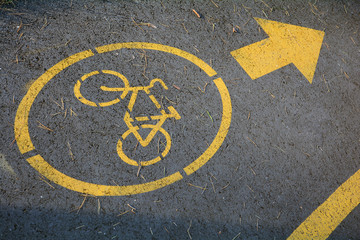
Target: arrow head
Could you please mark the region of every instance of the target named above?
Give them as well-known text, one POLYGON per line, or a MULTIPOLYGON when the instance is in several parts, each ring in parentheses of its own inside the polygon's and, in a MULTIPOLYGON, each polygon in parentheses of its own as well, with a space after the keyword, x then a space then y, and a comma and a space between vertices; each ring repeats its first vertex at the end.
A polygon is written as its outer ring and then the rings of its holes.
POLYGON ((239 63, 253 80, 287 65, 293 63, 311 84, 312 82, 318 59, 324 35, 324 32, 303 27, 257 18, 255 19, 269 36, 269 38, 263 40, 230 52, 231 54, 239 63))
POLYGON ((267 33, 274 43, 288 50, 288 58, 299 70, 307 79, 311 84, 312 82, 321 48, 325 32, 321 31, 312 29, 284 23, 262 19, 260 18, 255 18, 255 19, 263 29, 267 33))

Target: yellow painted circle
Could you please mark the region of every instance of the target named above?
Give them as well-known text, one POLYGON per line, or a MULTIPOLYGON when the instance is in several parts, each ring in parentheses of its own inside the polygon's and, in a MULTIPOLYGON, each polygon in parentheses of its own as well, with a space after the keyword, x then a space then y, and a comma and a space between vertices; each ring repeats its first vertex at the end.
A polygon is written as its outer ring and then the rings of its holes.
MULTIPOLYGON (((34 168, 41 174, 55 183, 69 189, 83 193, 98 196, 116 196, 137 194, 152 191, 163 187, 182 179, 183 177, 179 171, 173 174, 154 181, 141 184, 123 186, 103 185, 86 182, 67 176, 50 165, 40 154, 27 158, 30 165, 34 168)), ((61 61, 49 69, 33 83, 19 105, 15 118, 14 129, 15 136, 19 150, 23 154, 35 150, 35 148, 31 140, 28 124, 28 120, 30 111, 35 99, 42 89, 52 78, 65 69, 73 64, 90 57, 94 56, 93 50, 88 50, 73 55, 61 61)), ((204 153, 183 169, 187 175, 192 174, 205 164, 216 152, 224 141, 230 126, 232 110, 230 96, 225 84, 221 78, 215 78, 214 82, 218 89, 221 97, 223 111, 221 123, 218 131, 213 141, 204 153)), ((210 66, 200 59, 193 55, 180 49, 160 44, 139 42, 131 42, 127 43, 120 43, 107 45, 95 48, 99 54, 125 48, 132 49, 143 49, 160 51, 176 55, 185 59, 191 62, 200 68, 210 77, 215 77, 216 73, 210 66)))

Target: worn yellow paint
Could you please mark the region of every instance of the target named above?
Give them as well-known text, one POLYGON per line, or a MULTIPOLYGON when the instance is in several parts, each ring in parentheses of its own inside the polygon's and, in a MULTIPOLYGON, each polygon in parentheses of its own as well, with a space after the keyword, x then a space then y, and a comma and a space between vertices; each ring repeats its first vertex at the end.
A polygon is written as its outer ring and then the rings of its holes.
POLYGON ((91 50, 87 50, 73 55, 61 61, 49 69, 33 83, 24 97, 21 102, 17 110, 14 124, 14 128, 15 138, 20 151, 23 154, 30 151, 35 149, 30 137, 29 133, 28 124, 28 120, 31 107, 36 97, 45 85, 55 76, 64 69, 73 64, 79 61, 94 55, 91 50))
POLYGON ((153 95, 149 95, 149 97, 157 108, 160 109, 161 107, 161 106, 154 96, 153 95))
POLYGON ((149 121, 149 117, 145 116, 140 116, 142 117, 135 117, 135 120, 138 121, 149 121))
MULTIPOLYGON (((144 86, 130 87, 128 81, 123 81, 126 82, 125 87, 112 87, 100 86, 101 90, 111 92, 122 92, 121 98, 123 98, 130 92, 132 92, 130 100, 128 106, 128 110, 132 111, 137 98, 138 93, 139 91, 143 91, 148 94, 150 93, 150 89, 153 87, 156 82, 159 82, 164 89, 167 90, 168 88, 162 80, 158 78, 156 78, 151 80, 150 84, 148 86, 144 86)), ((149 97, 158 109, 162 106, 158 103, 158 102, 153 95, 149 95, 149 97)), ((108 106, 111 104, 104 105, 98 104, 101 106, 108 106)), ((75 96, 78 94, 74 89, 75 96)))
POLYGON ((176 55, 188 60, 196 65, 209 75, 211 77, 215 75, 216 73, 210 66, 203 61, 197 57, 185 51, 173 47, 167 46, 160 44, 141 42, 129 42, 125 43, 119 43, 107 45, 95 48, 99 52, 97 53, 102 53, 117 50, 124 48, 137 49, 144 49, 155 50, 165 52, 176 55))
POLYGON ((269 38, 241 48, 231 52, 232 55, 238 62, 252 79, 256 79, 287 65, 293 63, 311 84, 313 79, 323 39, 324 35, 324 32, 308 28, 257 18, 255 19, 269 36, 269 38))
MULTIPOLYGON (((178 172, 158 180, 142 184, 134 185, 120 186, 102 185, 81 181, 66 175, 54 168, 43 159, 41 155, 36 155, 27 159, 28 163, 41 174, 57 184, 69 189, 83 193, 98 196, 115 196, 137 194, 152 191, 173 183, 182 179, 182 175, 178 172)), ((36 97, 45 85, 55 76, 60 72, 71 65, 83 59, 90 57, 94 55, 92 51, 88 50, 73 55, 61 61, 48 70, 34 82, 21 102, 18 108, 15 119, 14 130, 17 144, 21 153, 25 153, 35 149, 30 137, 28 125, 29 115, 31 107, 36 97)), ((231 103, 229 93, 224 83, 221 78, 217 78, 214 82, 220 92, 223 108, 223 116, 219 130, 214 140, 208 149, 197 159, 191 164, 184 169, 188 175, 199 169, 204 164, 214 155, 224 140, 229 128, 231 120, 231 103)), ((107 52, 124 48, 132 48, 156 50, 177 55, 191 62, 202 69, 210 77, 216 75, 216 72, 202 60, 191 54, 176 48, 152 43, 120 43, 100 47, 95 49, 100 53, 107 52)), ((121 98, 125 97, 131 89, 122 75, 110 70, 103 70, 102 73, 116 75, 124 81, 124 89, 116 89, 103 87, 103 91, 123 91, 121 98)), ((163 158, 170 151, 171 141, 170 135, 159 125, 144 125, 142 127, 156 129, 165 136, 167 143, 165 150, 161 154, 163 158)), ((159 120, 160 123, 166 118, 173 117, 180 120, 180 116, 174 108, 170 106, 168 109, 170 113, 167 113, 161 108, 161 115, 155 116, 151 116, 151 120, 159 120)), ((98 70, 84 75, 75 85, 74 90, 75 95, 78 99, 83 97, 80 91, 81 83, 91 76, 99 74, 98 70)), ((128 134, 132 133, 140 128, 137 126, 132 126, 131 122, 135 120, 125 114, 125 119, 129 127, 128 134)), ((148 86, 143 89, 148 95, 151 87, 158 81, 167 90, 166 84, 159 79, 154 79, 148 86)), ((107 106, 117 103, 117 99, 103 103, 99 103, 99 106, 107 106)), ((132 98, 134 103, 136 99, 136 95, 133 91, 132 98)), ((151 98, 156 106, 159 104, 155 98, 151 98)), ((88 105, 93 106, 93 101, 85 101, 88 105)), ((144 146, 149 141, 145 139, 144 146)))
POLYGON ((231 103, 230 96, 225 84, 221 78, 216 78, 214 82, 218 89, 220 93, 222 101, 222 105, 223 111, 221 124, 217 134, 211 144, 203 154, 190 164, 184 168, 185 173, 188 175, 192 174, 205 164, 216 152, 222 144, 228 132, 230 125, 231 121, 232 109, 231 103))
MULTIPOLYGON (((153 159, 145 161, 138 161, 131 159, 123 152, 121 139, 120 138, 117 144, 117 152, 121 159, 129 165, 138 166, 140 162, 141 167, 142 166, 149 166, 158 162, 162 159, 160 156, 156 157, 153 159)), ((165 137, 166 141, 166 146, 164 150, 161 154, 164 158, 169 152, 171 147, 171 138, 169 134, 165 129, 159 127, 158 131, 162 133, 165 137)), ((130 128, 129 130, 125 132, 121 137, 125 140, 127 136, 133 132, 130 128)), ((146 124, 142 125, 142 128, 154 128, 157 126, 155 125, 146 124)))
POLYGON ((97 104, 94 102, 89 100, 84 97, 83 96, 81 93, 80 89, 81 85, 81 82, 78 80, 76 84, 74 86, 74 94, 77 99, 84 104, 95 107, 97 107, 97 104))
POLYGON ((125 90, 123 92, 120 97, 122 98, 120 99, 124 99, 128 93, 128 89, 130 86, 128 79, 123 75, 115 71, 109 70, 102 70, 103 73, 114 75, 121 79, 123 82, 125 90))
POLYGON ((137 126, 133 126, 132 123, 134 120, 130 117, 130 113, 126 112, 124 117, 124 121, 127 126, 129 130, 125 133, 124 133, 122 137, 124 140, 127 136, 126 133, 131 132, 135 137, 137 139, 141 146, 146 147, 151 141, 154 137, 158 131, 165 131, 161 126, 163 125, 168 118, 174 118, 177 120, 181 119, 181 117, 175 109, 171 106, 169 106, 168 109, 171 113, 166 113, 162 109, 162 114, 161 115, 151 116, 152 121, 153 120, 158 120, 157 124, 152 125, 148 125, 154 127, 145 127, 148 126, 144 124, 140 126, 146 128, 152 128, 150 132, 146 137, 145 139, 142 138, 138 131, 139 127, 137 126))
MULTIPOLYGON (((116 104, 120 102, 120 99, 117 98, 113 100, 106 102, 102 102, 98 103, 98 105, 94 102, 87 99, 82 95, 80 90, 81 86, 81 82, 78 80, 76 84, 74 86, 74 94, 77 99, 84 104, 87 105, 94 107, 100 106, 101 107, 105 107, 110 106, 116 104)), ((115 71, 109 70, 102 70, 102 72, 106 74, 110 74, 116 76, 121 79, 124 85, 123 91, 120 97, 121 97, 122 100, 127 95, 129 87, 129 83, 126 77, 119 73, 115 71)), ((98 71, 94 71, 89 73, 82 76, 81 79, 83 83, 87 78, 96 75, 101 73, 98 71)))
POLYGON ((105 102, 101 102, 97 104, 101 107, 105 107, 110 106, 116 104, 120 102, 120 99, 117 98, 111 101, 105 102))
POLYGON ((81 78, 82 81, 84 81, 88 78, 95 75, 99 74, 99 71, 94 71, 87 74, 84 74, 81 78))
MULTIPOLYGON (((158 132, 162 133, 166 138, 167 144, 165 149, 162 154, 163 158, 167 155, 170 149, 171 143, 171 138, 169 134, 162 128, 162 126, 168 118, 174 118, 177 120, 181 119, 181 117, 174 107, 170 106, 169 105, 168 109, 170 113, 166 113, 164 109, 160 109, 161 115, 151 116, 151 120, 158 120, 157 124, 151 125, 147 124, 143 124, 139 127, 140 126, 133 126, 134 119, 130 117, 130 113, 133 109, 139 91, 143 91, 148 94, 149 97, 154 104, 157 108, 161 108, 161 106, 154 96, 150 94, 150 89, 154 87, 155 83, 159 83, 164 89, 168 89, 165 83, 159 78, 156 78, 151 80, 150 84, 147 86, 141 86, 131 87, 128 85, 124 87, 118 87, 112 88, 104 86, 100 86, 103 91, 116 92, 131 92, 130 100, 128 104, 128 108, 130 112, 126 112, 123 119, 127 126, 129 130, 125 132, 122 136, 124 141, 129 134, 133 134, 140 144, 140 145, 144 147, 148 146, 158 132), (143 128, 151 128, 150 132, 144 140, 138 131, 140 127, 143 128)), ((139 163, 143 166, 148 166, 156 163, 161 160, 160 156, 150 160, 144 161, 136 161, 126 156, 122 149, 122 143, 121 138, 117 144, 117 151, 120 158, 125 162, 136 167, 139 163)), ((135 121, 147 121, 150 119, 147 117, 135 117, 135 121)))
POLYGON ((327 239, 330 235, 336 228, 346 217, 346 216, 352 212, 352 210, 360 204, 360 170, 359 170, 353 175, 345 182, 322 204, 291 234, 288 240, 313 239, 327 239))
POLYGON ((29 164, 44 176, 55 183, 71 190, 79 192, 96 196, 110 196, 129 195, 142 193, 152 191, 158 189, 182 179, 182 175, 178 172, 163 178, 150 182, 142 184, 135 185, 119 186, 113 186, 96 184, 82 181, 68 176, 62 173, 54 168, 49 164, 39 155, 34 156, 27 159, 29 164))

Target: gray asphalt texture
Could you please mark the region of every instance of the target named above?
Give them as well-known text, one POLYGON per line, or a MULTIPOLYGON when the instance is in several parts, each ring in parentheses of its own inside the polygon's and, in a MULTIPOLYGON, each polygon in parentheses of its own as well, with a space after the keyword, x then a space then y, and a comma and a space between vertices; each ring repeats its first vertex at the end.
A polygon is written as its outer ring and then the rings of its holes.
MULTIPOLYGON (((0 11, 0 71, 1 89, 0 150, 2 161, 11 165, 0 168, 0 239, 234 239, 285 239, 322 203, 344 182, 360 168, 360 78, 360 1, 208 1, 75 1, 17 1, 15 6, 4 6, 0 11), (229 91, 233 108, 231 126, 225 141, 210 161, 196 172, 180 181, 155 191, 129 196, 84 198, 83 194, 69 190, 46 180, 26 162, 26 156, 21 155, 14 140, 13 125, 17 108, 31 83, 59 61, 73 54, 100 46, 120 42, 151 42, 175 47, 193 54, 211 65, 223 79, 229 91), (324 31, 325 35, 312 85, 292 64, 253 81, 229 53, 268 37, 252 17, 258 17, 324 31), (240 26, 237 33, 232 31, 235 26, 240 26), (192 8, 200 14, 198 19, 192 8)), ((157 51, 122 50, 87 59, 63 71, 48 83, 37 97, 30 113, 29 128, 36 150, 55 168, 72 177, 97 184, 113 185, 117 183, 128 185, 151 181, 178 171, 202 154, 216 135, 222 116, 221 100, 217 88, 203 72, 184 59, 157 51), (180 120, 168 120, 163 126, 173 138, 170 154, 158 163, 140 170, 121 161, 116 152, 116 144, 122 133, 127 130, 123 118, 129 96, 116 105, 104 108, 93 108, 78 101, 73 94, 74 83, 86 73, 105 69, 115 69, 123 74, 133 86, 144 86, 153 78, 162 78, 169 88, 154 87, 153 94, 165 106, 174 106, 181 116, 180 120), (53 131, 38 128, 39 122, 53 131), (69 145, 73 154, 69 155, 69 145)), ((335 230, 328 239, 360 239, 360 208, 358 206, 335 230)), ((130 137, 124 144, 124 151, 135 159, 153 158, 163 148, 164 138, 159 136, 146 148, 138 147, 135 139, 130 137)), ((114 93, 105 93, 98 88, 105 83, 116 88, 117 80, 99 77, 94 81, 83 82, 83 95, 95 102, 107 101, 114 98, 114 93)), ((156 111, 146 96, 140 94, 134 109, 135 116, 154 115, 156 111)))

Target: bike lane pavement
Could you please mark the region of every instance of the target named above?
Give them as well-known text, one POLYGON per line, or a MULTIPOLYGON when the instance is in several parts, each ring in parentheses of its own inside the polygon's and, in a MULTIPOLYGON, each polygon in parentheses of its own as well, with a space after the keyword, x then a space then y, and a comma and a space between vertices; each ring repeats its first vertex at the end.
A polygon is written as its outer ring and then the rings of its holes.
POLYGON ((2 237, 29 236, 43 239, 63 236, 77 238, 86 236, 112 239, 157 238, 161 239, 210 238, 230 239, 305 238, 343 238, 356 239, 359 235, 358 185, 359 151, 359 99, 358 95, 359 33, 359 4, 351 1, 345 4, 292 2, 287 5, 277 2, 220 2, 210 1, 193 3, 97 2, 70 1, 63 3, 17 3, 16 7, 2 10, 2 56, 1 77, 3 85, 2 98, 2 148, 1 152, 2 200, 2 237), (174 116, 159 124, 161 117, 167 114, 174 116))

